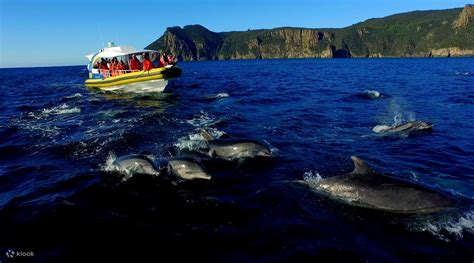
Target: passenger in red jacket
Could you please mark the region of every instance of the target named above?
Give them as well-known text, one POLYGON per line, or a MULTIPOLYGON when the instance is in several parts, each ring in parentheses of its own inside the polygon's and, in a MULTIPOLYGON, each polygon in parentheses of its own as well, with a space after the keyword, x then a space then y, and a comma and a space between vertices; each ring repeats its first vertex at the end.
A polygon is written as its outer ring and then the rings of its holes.
POLYGON ((108 70, 107 65, 103 62, 105 61, 99 61, 98 64, 98 68, 100 72, 103 76, 104 78, 107 77, 108 70))
POLYGON ((129 67, 131 71, 140 71, 141 67, 139 60, 137 59, 135 54, 133 54, 129 62, 129 67))
POLYGON ((145 71, 148 71, 154 68, 154 64, 152 62, 149 58, 149 55, 146 53, 144 53, 143 58, 144 58, 142 63, 143 65, 143 69, 141 70, 145 71))
POLYGON ((168 54, 167 56, 169 65, 176 65, 177 60, 176 59, 172 54, 168 53, 168 54))
POLYGON ((166 66, 165 58, 164 53, 161 53, 161 54, 159 62, 159 67, 163 67, 166 66))

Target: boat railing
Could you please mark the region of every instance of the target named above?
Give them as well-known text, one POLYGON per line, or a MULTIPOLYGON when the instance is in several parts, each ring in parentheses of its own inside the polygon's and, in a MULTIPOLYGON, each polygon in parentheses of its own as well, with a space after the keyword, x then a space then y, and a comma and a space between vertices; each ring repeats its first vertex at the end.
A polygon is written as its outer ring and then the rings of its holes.
POLYGON ((103 78, 105 78, 117 76, 133 72, 137 72, 141 70, 108 70, 102 69, 98 71, 105 77, 103 78))
MULTIPOLYGON (((117 76, 133 72, 138 72, 142 70, 113 70, 103 69, 99 69, 99 73, 104 76, 104 78, 114 77, 117 76)), ((175 65, 167 65, 163 67, 166 68, 170 68, 174 66, 175 65)))

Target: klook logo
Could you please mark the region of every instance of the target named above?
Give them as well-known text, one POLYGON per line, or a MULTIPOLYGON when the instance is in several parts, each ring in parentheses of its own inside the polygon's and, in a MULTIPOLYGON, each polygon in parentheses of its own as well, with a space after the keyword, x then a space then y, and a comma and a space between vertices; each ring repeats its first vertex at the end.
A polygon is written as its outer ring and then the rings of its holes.
POLYGON ((6 257, 10 258, 19 257, 32 257, 34 256, 34 252, 33 251, 29 251, 15 250, 11 249, 6 252, 6 257))
POLYGON ((9 258, 13 258, 15 255, 15 251, 11 249, 6 252, 6 256, 9 258))

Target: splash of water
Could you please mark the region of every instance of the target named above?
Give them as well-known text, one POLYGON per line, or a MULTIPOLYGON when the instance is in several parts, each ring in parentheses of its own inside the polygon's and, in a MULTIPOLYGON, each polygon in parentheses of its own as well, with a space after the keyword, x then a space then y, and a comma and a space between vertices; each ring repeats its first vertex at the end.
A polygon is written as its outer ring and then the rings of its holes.
POLYGON ((65 103, 61 104, 61 105, 43 109, 40 113, 30 112, 28 114, 29 117, 39 120, 40 119, 46 118, 53 115, 58 115, 67 114, 80 113, 81 109, 77 107, 75 107, 71 108, 70 106, 65 103))
POLYGON ((207 112, 203 111, 202 110, 199 114, 192 119, 191 120, 187 120, 186 123, 190 124, 195 127, 201 127, 208 126, 215 122, 215 119, 210 116, 207 112))
POLYGON ((112 152, 110 152, 104 164, 100 166, 100 167, 102 171, 111 172, 117 171, 118 167, 114 164, 115 160, 117 159, 115 154, 112 152))
POLYGON ((307 184, 312 188, 318 188, 319 186, 319 184, 322 178, 320 174, 316 171, 308 171, 303 174, 303 181, 307 184))
MULTIPOLYGON (((174 145, 177 149, 182 150, 198 151, 204 149, 208 148, 207 142, 204 138, 200 133, 193 133, 186 136, 179 138, 177 142, 174 145)), ((210 134, 211 134, 213 138, 217 139, 226 134, 222 131, 218 130, 214 128, 206 128, 206 131, 210 134)))
POLYGON ((81 109, 77 107, 70 108, 69 105, 68 105, 64 103, 63 105, 57 106, 51 108, 43 109, 42 113, 46 116, 51 115, 58 115, 65 114, 78 113, 82 110, 81 109))
POLYGON ((395 115, 393 119, 393 122, 392 127, 398 126, 402 124, 404 122, 404 118, 403 118, 402 114, 399 113, 395 115))
POLYGON ((79 98, 83 97, 83 95, 79 93, 75 93, 75 94, 63 97, 63 99, 70 99, 79 98))
POLYGON ((207 144, 205 140, 201 134, 191 134, 184 137, 179 138, 177 142, 173 144, 175 147, 181 151, 182 150, 188 150, 192 151, 201 150, 207 148, 207 144))
POLYGON ((431 234, 437 238, 446 242, 450 242, 452 240, 461 239, 466 233, 474 234, 474 209, 472 208, 467 211, 453 215, 446 215, 440 216, 436 218, 430 217, 426 219, 411 223, 406 226, 411 230, 417 232, 427 232, 431 234))
POLYGON ((225 98, 231 96, 227 93, 219 93, 215 95, 210 98, 225 98))

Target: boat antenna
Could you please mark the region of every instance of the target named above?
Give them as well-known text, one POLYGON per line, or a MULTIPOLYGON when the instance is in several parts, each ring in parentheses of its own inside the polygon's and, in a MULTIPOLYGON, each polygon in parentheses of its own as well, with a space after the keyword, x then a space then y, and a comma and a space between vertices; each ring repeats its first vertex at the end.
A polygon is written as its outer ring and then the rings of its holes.
POLYGON ((105 43, 103 38, 102 31, 99 23, 98 26, 98 27, 101 39, 102 45, 102 47, 105 47, 105 43))

